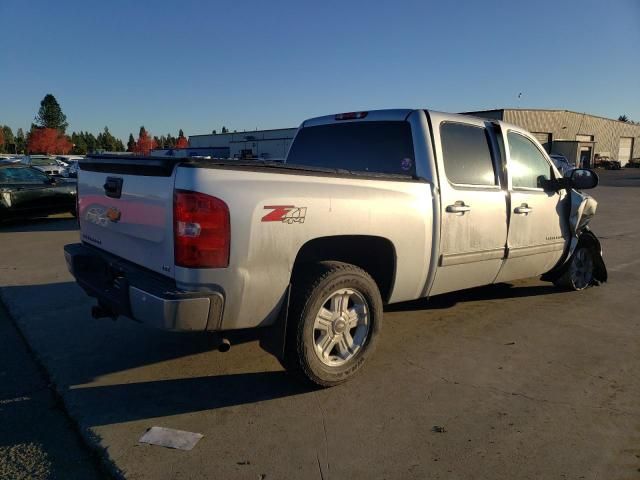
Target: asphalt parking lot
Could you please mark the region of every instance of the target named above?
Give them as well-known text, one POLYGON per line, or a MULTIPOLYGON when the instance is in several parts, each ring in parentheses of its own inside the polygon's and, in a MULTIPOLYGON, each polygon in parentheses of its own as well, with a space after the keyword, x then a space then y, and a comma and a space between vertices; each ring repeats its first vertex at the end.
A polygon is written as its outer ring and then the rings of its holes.
MULTIPOLYGON (((602 185, 592 192, 600 206, 591 226, 602 241, 611 280, 605 285, 577 293, 557 291, 552 285, 533 279, 470 290, 433 299, 388 307, 378 352, 360 376, 350 383, 328 390, 315 390, 284 373, 278 362, 251 340, 233 346, 227 354, 210 350, 210 345, 198 336, 153 331, 128 320, 92 320, 90 314, 91 300, 74 284, 65 267, 61 246, 79 240, 75 219, 57 218, 0 226, 0 296, 14 322, 63 401, 67 413, 90 448, 101 455, 111 474, 131 479, 288 478, 344 479, 357 478, 625 479, 640 478, 640 308, 637 297, 640 281, 637 247, 640 237, 637 205, 640 200, 640 170, 601 172, 602 185), (140 435, 154 425, 202 433, 204 437, 191 452, 139 444, 140 435)), ((52 447, 46 454, 53 460, 64 455, 83 460, 88 453, 73 445, 62 452, 52 447)), ((0 425, 0 446, 9 446, 16 436, 10 424, 0 425)), ((62 465, 60 478, 84 478, 95 470, 68 470, 62 465)), ((21 441, 50 445, 38 439, 43 432, 32 428, 21 441)), ((14 349, 14 336, 3 336, 6 350, 14 349)))

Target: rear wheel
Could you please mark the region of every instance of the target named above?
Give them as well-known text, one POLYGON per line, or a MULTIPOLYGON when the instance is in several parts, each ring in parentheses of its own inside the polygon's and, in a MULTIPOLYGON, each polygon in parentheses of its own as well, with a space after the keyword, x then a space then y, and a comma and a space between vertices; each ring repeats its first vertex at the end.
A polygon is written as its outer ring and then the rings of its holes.
POLYGON ((586 247, 579 247, 573 254, 569 262, 568 269, 554 282, 556 286, 575 291, 582 290, 593 284, 594 278, 594 266, 593 255, 590 249, 586 247))
POLYGON ((373 353, 382 318, 382 300, 377 285, 365 271, 354 265, 338 262, 322 262, 309 267, 308 272, 294 281, 291 307, 289 345, 290 363, 314 383, 323 386, 334 386, 353 377, 373 353))

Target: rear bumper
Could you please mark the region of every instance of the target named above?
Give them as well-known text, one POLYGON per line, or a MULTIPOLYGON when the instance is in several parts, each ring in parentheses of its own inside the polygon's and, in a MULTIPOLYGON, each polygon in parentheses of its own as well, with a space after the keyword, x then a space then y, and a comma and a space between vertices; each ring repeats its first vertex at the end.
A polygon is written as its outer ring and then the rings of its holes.
POLYGON ((218 291, 194 292, 179 290, 173 281, 95 248, 81 244, 71 244, 64 247, 65 258, 69 271, 89 296, 95 297, 102 308, 116 316, 121 315, 154 327, 167 330, 190 331, 216 330, 219 326, 224 304, 224 295, 218 291))

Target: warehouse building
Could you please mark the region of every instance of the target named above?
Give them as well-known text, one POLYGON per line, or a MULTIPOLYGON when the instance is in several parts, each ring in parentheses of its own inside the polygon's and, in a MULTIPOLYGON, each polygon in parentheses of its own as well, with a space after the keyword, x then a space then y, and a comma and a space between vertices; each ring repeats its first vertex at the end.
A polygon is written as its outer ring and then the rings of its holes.
POLYGON ((623 166, 633 158, 640 158, 640 125, 628 123, 591 115, 564 110, 510 109, 497 109, 469 112, 464 113, 485 118, 501 120, 517 125, 533 133, 547 151, 563 155, 573 164, 588 167, 593 166, 598 157, 608 157, 619 161, 623 166))
POLYGON ((197 155, 208 155, 227 158, 257 158, 275 160, 280 160, 285 158, 292 140, 297 130, 296 128, 288 128, 284 129, 258 130, 255 131, 199 135, 189 136, 189 153, 197 155))

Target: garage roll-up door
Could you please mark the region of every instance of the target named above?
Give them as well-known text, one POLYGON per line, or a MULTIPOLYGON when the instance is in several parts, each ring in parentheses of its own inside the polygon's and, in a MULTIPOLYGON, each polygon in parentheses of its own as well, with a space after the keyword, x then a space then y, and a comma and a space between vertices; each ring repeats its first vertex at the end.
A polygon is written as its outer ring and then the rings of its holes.
POLYGON ((631 159, 631 155, 633 146, 633 138, 629 137, 621 137, 620 140, 618 155, 617 159, 623 167, 631 159))

